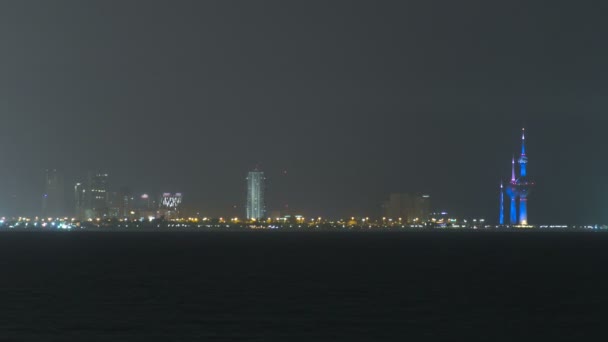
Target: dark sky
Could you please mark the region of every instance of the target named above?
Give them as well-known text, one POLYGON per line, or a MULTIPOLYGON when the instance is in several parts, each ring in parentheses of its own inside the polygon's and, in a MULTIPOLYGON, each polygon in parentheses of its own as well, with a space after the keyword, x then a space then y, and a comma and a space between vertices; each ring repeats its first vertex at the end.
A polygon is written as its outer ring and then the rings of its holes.
POLYGON ((257 1, 46 1, 0 1, 0 213, 15 207, 26 214, 38 213, 44 168, 59 168, 65 172, 67 187, 93 169, 109 171, 114 189, 128 184, 135 192, 182 191, 188 204, 212 216, 242 213, 246 172, 258 164, 267 173, 269 210, 286 201, 305 215, 340 216, 379 214, 379 203, 391 192, 426 192, 432 195, 433 207, 462 215, 496 216, 499 178, 509 176, 510 157, 518 148, 520 127, 525 124, 529 133, 529 175, 539 184, 529 199, 530 222, 608 222, 608 142, 606 135, 608 48, 607 5, 600 1, 257 1))

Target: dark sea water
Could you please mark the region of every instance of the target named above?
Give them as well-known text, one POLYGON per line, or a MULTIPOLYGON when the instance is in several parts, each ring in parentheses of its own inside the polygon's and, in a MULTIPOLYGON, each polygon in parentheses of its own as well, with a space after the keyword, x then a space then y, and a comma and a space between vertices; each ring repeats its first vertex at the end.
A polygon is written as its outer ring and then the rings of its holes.
POLYGON ((212 233, 0 233, 0 340, 33 341, 145 341, 155 338, 170 341, 330 341, 474 340, 493 341, 537 340, 589 340, 592 335, 608 336, 608 233, 478 233, 474 232, 364 233, 302 233, 268 232, 212 233))

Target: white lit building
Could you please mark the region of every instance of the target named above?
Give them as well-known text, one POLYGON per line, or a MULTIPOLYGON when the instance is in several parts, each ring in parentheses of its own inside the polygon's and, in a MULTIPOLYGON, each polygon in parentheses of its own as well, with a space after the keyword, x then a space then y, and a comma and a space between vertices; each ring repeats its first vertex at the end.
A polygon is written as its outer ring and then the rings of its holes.
POLYGON ((264 185, 265 181, 264 173, 256 169, 249 172, 247 178, 247 194, 246 213, 247 219, 261 219, 265 217, 264 185))

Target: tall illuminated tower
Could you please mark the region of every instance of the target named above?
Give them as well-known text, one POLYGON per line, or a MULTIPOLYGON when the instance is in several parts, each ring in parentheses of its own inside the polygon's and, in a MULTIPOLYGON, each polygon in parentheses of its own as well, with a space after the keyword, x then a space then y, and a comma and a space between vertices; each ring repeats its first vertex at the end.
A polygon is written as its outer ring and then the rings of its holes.
POLYGON ((527 177, 527 167, 528 159, 526 155, 525 142, 525 129, 522 129, 522 133, 521 140, 522 140, 521 151, 520 157, 518 161, 520 166, 520 177, 517 181, 520 204, 519 213, 519 225, 528 225, 527 206, 527 198, 529 194, 530 190, 534 183, 530 181, 527 177))
MULTIPOLYGON (((525 129, 522 129, 521 144, 521 152, 518 161, 520 168, 520 177, 516 179, 515 166, 515 157, 512 158, 511 179, 509 183, 506 187, 506 192, 510 199, 510 224, 514 226, 518 224, 524 226, 528 225, 527 204, 527 198, 531 189, 535 184, 527 178, 527 167, 528 159, 526 154, 525 139, 525 129), (517 214, 517 201, 519 198, 519 218, 517 214)), ((503 205, 502 184, 501 182, 501 192, 500 203, 501 211, 499 220, 500 222, 504 221, 503 205)))
POLYGON ((265 181, 264 173, 255 168, 254 170, 249 172, 247 178, 247 194, 246 213, 247 219, 253 219, 257 220, 261 219, 265 217, 264 185, 265 181))
POLYGON ((513 156, 512 161, 511 179, 506 188, 507 195, 510 199, 509 224, 513 225, 517 224, 517 213, 516 202, 518 194, 518 190, 517 181, 515 175, 515 160, 513 156))
POLYGON ((499 225, 504 225, 504 198, 503 183, 501 179, 500 188, 500 196, 499 200, 500 204, 499 221, 499 225))

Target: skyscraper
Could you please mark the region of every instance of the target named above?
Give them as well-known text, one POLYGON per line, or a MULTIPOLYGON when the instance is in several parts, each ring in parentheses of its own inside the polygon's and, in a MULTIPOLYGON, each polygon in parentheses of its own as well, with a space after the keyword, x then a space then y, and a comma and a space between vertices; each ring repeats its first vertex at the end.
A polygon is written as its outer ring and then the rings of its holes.
POLYGON ((417 222, 424 222, 429 219, 430 209, 430 195, 426 194, 422 194, 424 195, 419 195, 415 196, 414 201, 414 216, 417 222))
POLYGON ((42 217, 59 217, 65 215, 64 209, 65 199, 63 179, 62 175, 55 169, 47 169, 45 177, 45 188, 42 200, 42 209, 41 213, 42 217))
POLYGON ((247 178, 247 189, 246 212, 247 219, 261 219, 265 217, 265 203, 264 196, 265 180, 264 173, 255 168, 254 170, 249 172, 247 178))
POLYGON ((123 217, 127 217, 131 214, 130 213, 133 208, 133 199, 134 199, 131 194, 131 192, 129 188, 125 186, 124 186, 120 188, 119 197, 119 215, 123 217))
POLYGON ((85 219, 86 201, 87 191, 84 185, 80 182, 75 184, 74 189, 75 217, 79 219, 85 219))
POLYGON ((88 181, 87 202, 87 218, 92 218, 92 216, 101 218, 109 216, 109 175, 106 173, 90 173, 88 181))
POLYGON ((180 209, 182 204, 183 198, 183 193, 168 193, 163 193, 159 200, 159 207, 157 213, 162 217, 167 219, 171 219, 179 217, 180 213, 180 209))

